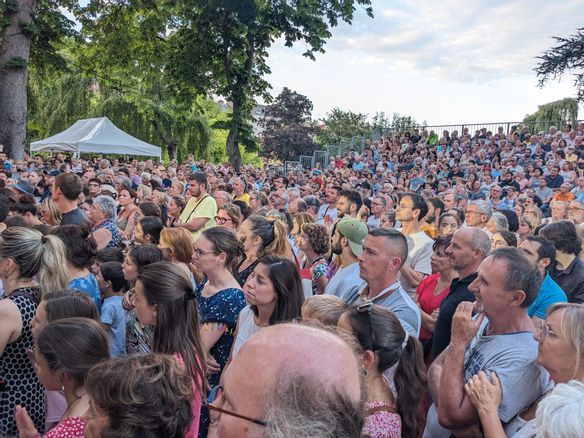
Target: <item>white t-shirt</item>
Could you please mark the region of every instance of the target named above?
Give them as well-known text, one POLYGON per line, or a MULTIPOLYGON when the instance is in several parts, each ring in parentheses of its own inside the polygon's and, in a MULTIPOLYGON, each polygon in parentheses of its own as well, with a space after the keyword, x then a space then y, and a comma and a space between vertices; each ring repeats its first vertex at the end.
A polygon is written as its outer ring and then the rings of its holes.
MULTIPOLYGON (((423 231, 412 234, 406 237, 408 244, 408 257, 407 262, 414 271, 428 275, 432 273, 431 263, 430 259, 433 251, 432 248, 434 241, 423 231)), ((403 289, 411 295, 415 294, 415 287, 409 284, 404 277, 400 274, 399 279, 401 280, 403 289)))
POLYGON ((333 223, 337 220, 338 212, 337 208, 335 207, 331 207, 327 204, 323 204, 320 208, 318 212, 318 218, 317 223, 319 224, 323 224, 325 216, 329 216, 331 219, 333 223))
POLYGON ((360 276, 359 262, 352 263, 354 264, 339 268, 335 274, 330 280, 325 289, 325 294, 330 294, 345 299, 345 296, 355 289, 360 289, 363 282, 360 276))

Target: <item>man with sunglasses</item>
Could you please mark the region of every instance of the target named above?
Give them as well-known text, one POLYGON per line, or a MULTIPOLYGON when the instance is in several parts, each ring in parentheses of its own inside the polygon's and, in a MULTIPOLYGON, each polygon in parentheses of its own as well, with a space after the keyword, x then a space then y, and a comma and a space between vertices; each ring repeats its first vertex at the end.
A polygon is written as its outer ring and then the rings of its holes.
POLYGON ((208 405, 211 415, 210 438, 241 438, 266 436, 268 425, 272 436, 295 437, 308 430, 315 436, 331 436, 347 438, 359 438, 363 423, 362 364, 349 343, 332 331, 298 324, 280 324, 263 328, 243 346, 223 373, 220 386, 212 389, 208 397, 208 405))

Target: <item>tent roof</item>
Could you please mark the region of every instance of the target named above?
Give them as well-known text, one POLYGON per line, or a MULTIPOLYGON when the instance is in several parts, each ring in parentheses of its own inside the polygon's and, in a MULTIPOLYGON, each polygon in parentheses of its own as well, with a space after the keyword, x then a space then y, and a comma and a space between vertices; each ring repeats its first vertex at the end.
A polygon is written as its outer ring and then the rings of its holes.
POLYGON ((131 155, 161 157, 161 148, 142 141, 128 134, 114 125, 107 117, 96 118, 79 120, 62 132, 43 140, 31 142, 30 152, 53 151, 131 155))

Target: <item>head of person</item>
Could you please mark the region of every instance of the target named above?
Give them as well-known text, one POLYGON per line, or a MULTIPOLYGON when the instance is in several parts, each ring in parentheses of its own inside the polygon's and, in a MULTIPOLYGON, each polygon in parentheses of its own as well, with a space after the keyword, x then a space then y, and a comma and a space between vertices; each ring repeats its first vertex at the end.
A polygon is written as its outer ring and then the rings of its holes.
POLYGON ((356 217, 362 205, 363 205, 362 198, 358 191, 349 189, 340 191, 338 195, 337 205, 338 217, 351 216, 356 217))
POLYGON ((0 276, 3 280, 6 293, 9 284, 15 284, 22 280, 31 280, 35 278, 39 278, 41 293, 65 288, 68 282, 67 251, 64 243, 59 237, 52 235, 43 236, 40 232, 34 229, 16 226, 8 228, 2 232, 0 243, 0 276))
POLYGON ((335 226, 331 238, 331 248, 333 253, 340 256, 345 251, 350 251, 353 255, 357 257, 361 255, 363 251, 363 243, 368 233, 367 226, 360 220, 348 217, 346 218, 342 218, 335 226))
POLYGON ((224 227, 228 228, 232 230, 237 230, 242 222, 242 216, 240 207, 232 203, 228 203, 218 208, 215 218, 218 227, 224 227))
POLYGON ((132 284, 137 280, 139 274, 144 267, 150 264, 164 260, 164 254, 156 245, 141 245, 133 248, 127 253, 122 264, 122 268, 124 273, 124 278, 132 284))
POLYGON ((250 339, 240 350, 222 376, 222 385, 210 394, 212 426, 211 433, 224 438, 248 438, 260 436, 278 436, 285 437, 298 436, 300 430, 306 436, 332 436, 356 438, 360 436, 363 423, 363 412, 362 366, 350 343, 340 336, 326 329, 300 324, 280 324, 264 328, 250 339), (229 411, 215 416, 213 406, 229 411), (258 367, 262 369, 262 373, 257 372, 258 367), (236 405, 229 400, 237 400, 236 405))
POLYGON ((120 206, 125 207, 132 205, 136 202, 137 196, 136 192, 131 188, 126 187, 122 187, 119 191, 119 193, 117 199, 120 205, 120 206))
POLYGON ((303 213, 298 213, 293 216, 292 220, 293 224, 291 232, 292 236, 296 236, 300 234, 302 226, 308 223, 314 223, 314 216, 305 212, 301 212, 303 213))
POLYGON ((490 205, 487 201, 479 200, 470 202, 466 209, 465 214, 467 226, 472 227, 484 228, 492 217, 493 213, 492 209, 490 205))
POLYGON ((569 205, 568 211, 569 213, 569 220, 575 224, 580 225, 584 223, 584 202, 576 200, 572 200, 569 205))
POLYGON ((315 216, 316 216, 319 209, 320 209, 321 203, 319 199, 315 196, 313 195, 309 195, 303 198, 303 199, 306 204, 307 204, 307 212, 315 216))
POLYGON ((89 217, 93 224, 96 225, 100 224, 105 221, 110 220, 115 220, 116 216, 116 201, 112 197, 105 195, 99 195, 94 199, 90 210, 89 217))
POLYGON ((301 228, 299 243, 299 248, 303 251, 311 251, 319 255, 323 255, 328 253, 330 248, 330 241, 331 241, 329 233, 325 226, 313 223, 306 223, 301 228))
POLYGON ((550 202, 551 212, 551 216, 555 221, 559 221, 564 220, 568 218, 568 213, 569 203, 567 202, 554 200, 550 202))
POLYGON ((325 325, 336 327, 340 316, 349 308, 346 302, 335 295, 323 294, 309 297, 304 302, 301 309, 301 316, 303 320, 315 320, 325 325))
POLYGON ((491 250, 495 250, 504 247, 517 247, 517 239, 514 233, 506 230, 502 230, 494 233, 491 239, 491 250))
POLYGON ((479 311, 484 311, 487 317, 492 321, 519 310, 525 311, 536 299, 541 287, 542 277, 540 272, 523 251, 517 248, 505 247, 495 251, 482 262, 478 270, 478 276, 469 286, 469 290, 475 294, 476 298, 475 309, 479 311))
POLYGON ((288 210, 291 215, 294 215, 300 212, 306 212, 308 208, 308 207, 306 203, 303 199, 299 198, 295 198, 290 201, 290 202, 288 206, 288 210))
POLYGON ((139 321, 144 325, 154 326, 154 333, 152 343, 152 351, 167 354, 179 354, 184 362, 186 369, 192 377, 199 392, 204 393, 203 381, 205 374, 200 359, 206 357, 202 345, 199 330, 199 319, 193 286, 190 278, 183 269, 178 269, 174 263, 163 261, 150 264, 144 267, 138 275, 135 287, 135 307, 139 321))
POLYGON ((51 193, 53 201, 58 202, 63 200, 70 201, 76 201, 83 190, 83 183, 80 177, 74 173, 61 173, 55 177, 51 193))
POLYGON ((124 259, 124 253, 120 248, 116 247, 112 247, 110 248, 106 248, 97 251, 91 270, 94 275, 97 275, 102 264, 109 261, 123 263, 124 259))
POLYGON ((213 196, 216 201, 218 207, 220 207, 228 204, 232 202, 232 198, 230 194, 227 192, 220 190, 216 190, 213 192, 213 196))
POLYGON ((537 328, 534 336, 539 344, 537 363, 545 368, 550 374, 551 379, 557 384, 564 383, 574 379, 581 381, 584 379, 584 305, 572 303, 556 303, 549 307, 546 317, 537 328))
POLYGON ((492 213, 492 215, 488 222, 487 221, 486 227, 491 234, 501 231, 508 230, 508 223, 507 219, 503 214, 499 212, 492 213))
POLYGON ((397 212, 396 219, 403 223, 406 222, 413 222, 417 223, 422 221, 426 216, 428 212, 428 205, 424 197, 415 193, 405 193, 402 197, 397 207, 397 212))
POLYGON ((165 226, 162 221, 159 217, 153 216, 144 217, 136 224, 134 238, 136 242, 142 245, 147 244, 152 244, 157 245, 160 241, 160 235, 165 226))
POLYGON ((236 235, 232 230, 222 227, 214 227, 204 231, 196 242, 193 254, 192 261, 197 270, 204 274, 218 268, 232 270, 238 261, 242 253, 241 246, 236 235))
POLYGON ((382 214, 380 220, 380 228, 395 228, 396 222, 396 214, 395 210, 391 210, 387 212, 382 214))
POLYGON ((581 241, 579 237, 575 226, 573 223, 566 221, 561 221, 559 222, 551 223, 542 228, 539 232, 539 235, 547 239, 556 249, 556 254, 560 253, 578 256, 581 251, 581 241))
POLYGON ((395 229, 391 229, 378 228, 370 231, 364 241, 362 254, 358 257, 359 261, 360 273, 361 278, 368 283, 377 280, 383 279, 387 281, 387 285, 392 284, 395 280, 399 271, 407 259, 408 253, 408 248, 407 241, 404 235, 395 229))
POLYGON ((62 216, 57 206, 54 201, 50 198, 45 198, 42 202, 40 207, 41 219, 43 222, 51 226, 55 226, 60 224, 62 216))
POLYGON ((67 260, 70 266, 78 269, 85 268, 90 269, 94 263, 94 259, 97 253, 97 243, 90 234, 88 230, 76 225, 62 225, 53 230, 52 234, 60 238, 64 243, 66 248, 67 260))
POLYGON ((482 261, 488 256, 491 246, 491 241, 488 234, 484 231, 480 229, 471 227, 463 227, 455 232, 452 238, 449 246, 446 250, 451 267, 460 273, 462 272, 467 275, 474 273, 482 261))
POLYGON ((444 203, 437 197, 427 198, 428 211, 424 219, 426 223, 431 224, 435 223, 436 219, 440 217, 444 211, 445 207, 444 203))
POLYGON ((94 302, 88 294, 68 289, 64 289, 51 292, 45 294, 37 307, 34 318, 31 321, 31 328, 34 336, 36 339, 44 327, 50 322, 62 319, 75 317, 86 318, 99 321, 99 315, 94 302))
POLYGON ((438 223, 438 233, 439 237, 444 237, 451 236, 458 230, 460 225, 457 216, 450 213, 444 213, 440 215, 438 223))
POLYGON ((168 210, 167 212, 170 217, 178 218, 184 209, 186 205, 184 198, 174 196, 170 198, 168 206, 168 210))
POLYGON ((445 250, 450 246, 452 236, 447 236, 445 237, 438 237, 435 241, 433 245, 433 252, 431 258, 431 266, 432 272, 437 273, 448 272, 451 268, 449 258, 445 250))
POLYGON ((566 438, 580 436, 584 436, 584 427, 581 420, 581 414, 584 409, 584 383, 579 379, 564 383, 556 384, 552 392, 541 400, 536 411, 536 429, 539 437, 564 437, 566 438))
POLYGON ((99 323, 91 319, 75 317, 50 321, 40 332, 35 342, 35 364, 36 372, 40 382, 48 391, 58 391, 68 385, 76 394, 79 389, 84 386, 86 377, 90 369, 95 365, 110 358, 110 353, 107 336, 99 323))
POLYGON ((337 327, 349 333, 354 336, 362 350, 362 362, 366 371, 380 374, 397 364, 394 377, 397 393, 397 410, 401 418, 403 436, 419 436, 422 428, 419 412, 419 404, 423 396, 426 382, 426 370, 424 365, 422 345, 413 337, 408 335, 403 328, 398 318, 390 310, 367 301, 359 305, 353 305, 340 317, 337 327))
POLYGON ((168 193, 170 197, 178 197, 182 196, 185 187, 184 186, 183 182, 179 181, 180 180, 176 180, 172 182, 172 183, 168 193))
POLYGON ((285 256, 288 245, 287 238, 288 230, 286 225, 279 220, 270 219, 257 215, 250 215, 241 225, 238 231, 238 236, 241 243, 246 254, 250 255, 255 254, 258 258, 267 255, 285 256))
POLYGON ((289 201, 289 195, 286 189, 282 188, 278 188, 270 197, 270 201, 274 209, 284 209, 289 201))
POLYGON ((164 255, 164 260, 179 262, 187 264, 191 263, 193 256, 193 244, 191 234, 184 228, 164 228, 160 234, 160 241, 158 246, 164 255))
POLYGON ((129 289, 129 283, 125 278, 121 263, 117 262, 106 262, 101 265, 101 268, 96 278, 103 298, 107 292, 123 293, 129 289))
POLYGON ((254 270, 250 275, 243 287, 247 302, 256 316, 260 313, 258 307, 273 307, 269 322, 270 325, 286 321, 291 321, 301 315, 301 307, 304 301, 304 294, 298 269, 292 261, 281 257, 268 255, 261 258, 254 270))
POLYGON ((196 172, 189 175, 188 179, 189 183, 189 192, 192 197, 198 198, 207 192, 207 188, 208 184, 207 177, 204 173, 200 172, 196 172))
POLYGON ((158 437, 174 437, 183 436, 193 421, 191 402, 193 395, 191 380, 179 363, 170 355, 152 353, 144 355, 135 355, 103 361, 92 368, 87 375, 85 385, 95 411, 88 423, 87 429, 94 430, 97 436, 158 437))

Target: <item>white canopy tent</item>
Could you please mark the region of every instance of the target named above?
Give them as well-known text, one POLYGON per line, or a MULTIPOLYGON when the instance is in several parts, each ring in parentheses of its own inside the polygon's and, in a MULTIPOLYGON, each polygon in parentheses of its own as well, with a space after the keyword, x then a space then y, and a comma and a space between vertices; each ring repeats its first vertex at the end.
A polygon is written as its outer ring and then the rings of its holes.
POLYGON ((31 143, 30 152, 54 151, 80 153, 118 154, 123 155, 152 156, 161 158, 161 148, 142 141, 128 134, 114 125, 107 117, 79 120, 66 130, 46 139, 31 143))

